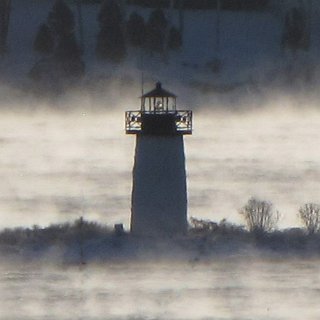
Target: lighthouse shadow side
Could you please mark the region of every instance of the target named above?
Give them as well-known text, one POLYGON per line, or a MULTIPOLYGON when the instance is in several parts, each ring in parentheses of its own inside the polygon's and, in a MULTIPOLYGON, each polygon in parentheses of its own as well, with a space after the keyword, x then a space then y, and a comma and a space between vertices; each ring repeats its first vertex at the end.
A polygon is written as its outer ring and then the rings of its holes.
POLYGON ((132 234, 154 236, 171 236, 183 234, 187 231, 187 193, 185 163, 183 136, 138 135, 136 143, 135 160, 133 172, 132 206, 131 227, 132 234))

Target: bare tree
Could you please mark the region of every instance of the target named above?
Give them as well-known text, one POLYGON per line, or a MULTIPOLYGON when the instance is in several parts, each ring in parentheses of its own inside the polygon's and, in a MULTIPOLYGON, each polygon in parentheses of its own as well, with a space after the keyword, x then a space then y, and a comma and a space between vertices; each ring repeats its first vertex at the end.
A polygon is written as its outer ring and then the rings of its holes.
POLYGON ((320 206, 319 204, 311 203, 307 203, 299 209, 299 217, 301 221, 306 228, 309 234, 313 234, 319 232, 320 230, 320 206))
POLYGON ((247 203, 239 212, 244 218, 246 222, 248 229, 252 232, 267 232, 271 231, 276 227, 278 222, 280 218, 280 215, 278 211, 274 211, 272 203, 267 201, 262 201, 255 198, 250 198, 247 203))

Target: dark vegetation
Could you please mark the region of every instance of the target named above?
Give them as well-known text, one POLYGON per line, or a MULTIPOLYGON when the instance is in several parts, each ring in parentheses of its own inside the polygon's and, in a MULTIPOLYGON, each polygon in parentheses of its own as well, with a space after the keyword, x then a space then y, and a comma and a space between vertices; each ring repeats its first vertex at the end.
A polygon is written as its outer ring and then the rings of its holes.
POLYGON ((11 1, 9 0, 2 0, 0 3, 0 56, 4 55, 6 53, 7 49, 7 40, 9 27, 11 8, 11 1))
POLYGON ((81 218, 71 223, 55 224, 45 228, 41 227, 6 229, 0 232, 0 252, 7 256, 32 259, 47 258, 52 251, 59 252, 59 261, 81 263, 99 260, 154 257, 185 257, 193 259, 205 259, 216 255, 255 254, 273 253, 283 256, 293 255, 300 256, 318 256, 320 252, 320 206, 315 204, 306 204, 299 209, 298 215, 305 228, 293 228, 282 230, 278 230, 276 225, 280 215, 274 210, 271 203, 253 198, 238 212, 244 217, 245 226, 233 224, 224 219, 219 222, 194 218, 190 219, 188 235, 171 238, 144 238, 128 234, 118 225, 113 229, 107 226, 85 220, 81 218))
POLYGON ((109 61, 114 62, 120 63, 125 59, 126 55, 126 50, 125 35, 123 31, 124 26, 124 22, 123 18, 119 4, 115 1, 110 0, 104 2, 101 7, 98 17, 99 27, 99 32, 97 38, 97 42, 96 51, 98 58, 109 61))
POLYGON ((291 228, 283 230, 277 230, 277 224, 281 215, 274 208, 272 203, 267 201, 251 198, 244 207, 239 210, 239 213, 243 218, 246 225, 242 226, 235 225, 226 221, 225 219, 217 223, 210 221, 191 218, 190 235, 203 239, 203 246, 202 250, 209 252, 214 248, 218 250, 229 250, 241 253, 243 249, 247 250, 258 249, 266 250, 284 255, 320 255, 320 205, 312 203, 306 204, 299 209, 298 216, 302 224, 306 228, 291 228))
POLYGON ((299 7, 294 7, 288 12, 285 17, 284 28, 282 38, 282 45, 283 49, 287 49, 294 53, 300 50, 308 50, 310 46, 310 30, 308 24, 307 14, 304 9, 305 8, 299 7))
POLYGON ((208 254, 217 252, 220 253, 233 254, 237 253, 244 254, 252 252, 253 254, 257 253, 262 254, 266 251, 273 253, 284 255, 314 255, 318 256, 320 253, 320 233, 309 234, 305 229, 293 228, 282 230, 273 230, 268 232, 258 231, 249 231, 243 226, 238 226, 223 220, 219 223, 204 220, 192 219, 191 222, 190 235, 193 239, 198 240, 200 251, 208 254))
MULTIPOLYGON (((128 47, 140 48, 152 54, 156 53, 165 54, 167 49, 172 50, 180 49, 183 44, 183 36, 181 27, 173 26, 162 9, 167 8, 171 5, 176 9, 182 10, 189 9, 217 9, 217 1, 207 0, 177 0, 173 1, 165 0, 128 0, 126 3, 153 8, 146 20, 136 12, 132 12, 126 19, 123 14, 123 9, 118 1, 114 0, 97 1, 101 3, 97 18, 99 26, 97 33, 96 46, 95 50, 97 58, 108 61, 119 63, 123 62, 128 54, 128 47)), ((48 16, 47 21, 41 23, 34 41, 34 49, 42 58, 35 66, 31 73, 32 77, 41 79, 44 74, 48 73, 48 65, 52 64, 52 59, 47 58, 52 56, 55 60, 53 65, 60 64, 59 70, 65 71, 64 76, 73 76, 80 77, 84 71, 84 65, 81 59, 82 52, 76 38, 75 17, 67 2, 63 0, 56 0, 48 16), (44 66, 44 56, 49 62, 44 66)), ((282 48, 295 52, 299 50, 308 50, 310 45, 310 33, 307 16, 304 7, 294 7, 286 14, 283 29, 281 44, 282 48)), ((221 10, 261 10, 268 8, 269 0, 220 0, 221 10)), ((79 20, 81 24, 84 22, 79 20)))
MULTIPOLYGON (((128 48, 137 48, 152 55, 157 54, 164 57, 168 50, 178 50, 183 44, 182 34, 174 25, 169 26, 167 18, 161 9, 156 9, 150 12, 150 17, 146 20, 135 11, 126 19, 119 1, 113 0, 106 0, 101 2, 97 18, 99 28, 97 32, 95 51, 97 59, 107 62, 121 64, 126 58, 128 54, 128 48)), ((51 91, 58 85, 71 85, 83 77, 85 70, 85 66, 82 58, 84 47, 77 42, 75 16, 66 0, 56 0, 45 22, 41 22, 32 47, 39 58, 32 68, 29 75, 38 85, 39 92, 51 91)), ((83 22, 78 11, 78 24, 83 22)), ((83 32, 83 25, 79 29, 83 32)), ((57 88, 56 93, 62 88, 57 88)))
MULTIPOLYGON (((223 23, 217 23, 218 13, 214 10, 225 11, 267 11, 278 6, 269 0, 93 0, 54 0, 46 18, 40 22, 31 44, 34 50, 36 63, 30 63, 29 72, 22 71, 33 81, 21 81, 21 86, 39 95, 57 96, 69 89, 77 89, 96 85, 97 76, 101 82, 110 78, 109 68, 105 68, 109 63, 119 65, 129 61, 152 71, 152 64, 162 63, 168 67, 173 59, 177 57, 177 52, 182 53, 175 62, 179 62, 184 69, 192 68, 202 73, 210 72, 219 73, 229 68, 223 61, 223 56, 219 57, 219 42, 223 43, 223 38, 226 34, 223 29, 223 23), (207 37, 209 42, 216 42, 216 48, 211 50, 212 61, 193 61, 178 61, 184 59, 186 32, 185 23, 189 23, 189 12, 208 9, 214 18, 212 22, 216 32, 198 36, 207 37), (89 20, 87 11, 96 10, 97 27, 93 43, 84 38, 88 34, 89 20), (97 75, 96 63, 102 63, 101 74, 97 75), (148 10, 141 10, 142 6, 148 10)), ((311 40, 310 22, 311 16, 307 2, 299 2, 282 15, 280 6, 278 10, 281 30, 276 45, 291 56, 287 57, 288 64, 276 72, 292 85, 293 81, 310 83, 314 75, 311 58, 308 63, 298 54, 302 51, 308 51, 312 45, 311 40)), ((10 55, 10 43, 12 35, 8 38, 8 27, 20 21, 12 21, 11 13, 15 5, 11 0, 2 0, 0 6, 0 56, 10 55)), ((199 88, 205 93, 214 92, 226 93, 248 84, 248 80, 238 81, 233 84, 218 83, 213 79, 198 82, 191 79, 188 84, 194 88, 199 88)), ((233 57, 238 58, 239 53, 236 49, 233 57)), ((11 72, 8 67, 8 77, 11 72)))
POLYGON ((112 229, 106 226, 104 226, 95 222, 86 221, 81 218, 71 223, 53 224, 45 228, 41 228, 35 224, 32 228, 22 228, 22 227, 11 229, 4 229, 0 234, 0 243, 3 244, 15 246, 29 245, 44 246, 48 246, 56 244, 61 244, 68 245, 82 241, 87 241, 93 239, 99 239, 112 234, 112 229))
POLYGON ((33 45, 34 50, 40 55, 39 59, 30 71, 30 76, 39 86, 41 92, 47 85, 50 89, 54 82, 61 82, 72 83, 83 76, 84 72, 84 63, 82 59, 82 53, 76 38, 75 29, 75 21, 73 13, 67 4, 62 0, 57 0, 49 13, 46 22, 41 24, 40 26, 33 45))
MULTIPOLYGON (((263 10, 267 8, 269 4, 269 0, 220 0, 221 5, 222 9, 227 10, 263 10)), ((174 8, 180 8, 182 7, 186 9, 216 9, 218 0, 174 0, 173 3, 174 8)), ((171 0, 127 0, 127 3, 151 8, 169 8, 171 0)))
POLYGON ((141 16, 135 12, 133 12, 129 17, 126 27, 126 32, 129 45, 142 48, 145 44, 146 36, 147 29, 146 28, 145 22, 142 16, 141 16))
POLYGON ((262 201, 254 198, 250 198, 248 202, 239 212, 243 217, 246 223, 247 227, 250 232, 256 233, 260 233, 269 232, 275 229, 280 217, 279 212, 274 211, 272 203, 267 201, 262 201))
POLYGON ((154 11, 153 11, 150 16, 146 26, 147 32, 146 45, 148 50, 152 53, 156 53, 157 52, 161 54, 164 52, 165 48, 165 41, 166 31, 168 23, 163 11, 159 9, 154 11))

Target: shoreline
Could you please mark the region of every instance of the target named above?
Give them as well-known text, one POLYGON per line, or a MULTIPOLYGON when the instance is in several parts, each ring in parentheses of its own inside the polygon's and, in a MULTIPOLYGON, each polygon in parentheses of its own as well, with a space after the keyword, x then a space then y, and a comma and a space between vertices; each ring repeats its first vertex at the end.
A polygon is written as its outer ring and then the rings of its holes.
POLYGON ((255 233, 247 231, 239 226, 231 225, 220 225, 214 230, 201 230, 191 227, 186 235, 173 237, 139 237, 126 232, 118 233, 109 227, 90 221, 84 221, 79 219, 71 223, 50 226, 45 228, 21 228, 7 229, 0 231, 0 252, 4 260, 13 260, 34 262, 39 261, 47 263, 72 265, 76 264, 83 265, 102 262, 129 262, 150 260, 155 261, 186 261, 192 263, 234 257, 247 259, 256 257, 281 258, 318 258, 320 254, 320 234, 309 235, 302 229, 297 228, 282 230, 278 230, 266 233, 255 233))

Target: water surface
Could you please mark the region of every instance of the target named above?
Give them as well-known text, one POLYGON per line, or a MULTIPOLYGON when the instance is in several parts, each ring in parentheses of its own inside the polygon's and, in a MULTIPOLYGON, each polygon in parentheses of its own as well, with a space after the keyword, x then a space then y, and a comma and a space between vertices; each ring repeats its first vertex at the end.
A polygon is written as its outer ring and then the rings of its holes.
POLYGON ((141 263, 114 264, 99 266, 88 266, 81 269, 74 267, 55 269, 31 266, 1 268, 0 279, 0 319, 33 319, 157 319, 161 320, 174 319, 240 319, 268 319, 272 320, 319 319, 320 311, 318 306, 320 297, 320 269, 318 261, 274 260, 243 259, 239 257, 204 263, 183 262, 179 263, 165 262, 155 264, 151 262, 141 263))
MULTIPOLYGON (((75 219, 82 215, 86 218, 109 224, 122 222, 129 227, 131 184, 135 140, 133 136, 126 136, 124 132, 124 113, 120 110, 100 113, 76 111, 68 114, 48 112, 24 114, 15 113, 4 114, 0 120, 0 177, 0 227, 41 225, 75 219)), ((236 223, 242 223, 238 211, 252 195, 273 202, 282 215, 281 227, 298 226, 297 213, 299 207, 306 202, 317 202, 320 198, 320 151, 318 144, 320 140, 319 115, 314 112, 285 112, 265 110, 236 114, 198 111, 194 116, 194 131, 192 136, 185 137, 185 143, 188 179, 189 215, 218 221, 224 218, 236 223)))

